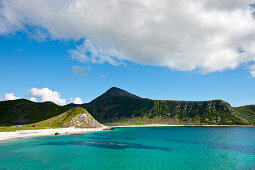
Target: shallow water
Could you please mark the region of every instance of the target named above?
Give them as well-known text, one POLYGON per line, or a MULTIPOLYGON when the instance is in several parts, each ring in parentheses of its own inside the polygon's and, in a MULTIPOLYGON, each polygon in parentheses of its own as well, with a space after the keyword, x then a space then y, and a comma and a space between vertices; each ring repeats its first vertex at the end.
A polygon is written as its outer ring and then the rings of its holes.
POLYGON ((255 127, 141 127, 135 128, 118 128, 111 131, 104 131, 79 135, 52 136, 27 138, 6 142, 0 143, 0 169, 112 169, 158 169, 238 169, 255 169, 255 127))

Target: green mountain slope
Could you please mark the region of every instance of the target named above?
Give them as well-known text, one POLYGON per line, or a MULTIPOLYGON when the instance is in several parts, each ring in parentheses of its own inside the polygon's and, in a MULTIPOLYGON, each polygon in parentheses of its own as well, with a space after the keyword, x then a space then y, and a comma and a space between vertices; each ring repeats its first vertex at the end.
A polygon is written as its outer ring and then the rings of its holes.
POLYGON ((79 106, 87 109, 99 122, 104 123, 124 123, 137 124, 156 123, 179 124, 206 124, 210 125, 214 124, 223 125, 239 125, 252 123, 247 120, 251 117, 244 117, 243 114, 237 113, 228 103, 221 100, 203 101, 176 101, 156 100, 144 99, 129 93, 121 89, 115 87, 110 89, 106 92, 94 100, 89 103, 80 105, 68 105, 76 107, 79 106))
POLYGON ((51 102, 36 103, 25 99, 17 99, 19 100, 1 101, 0 104, 0 125, 19 125, 30 124, 30 128, 32 123, 36 123, 40 127, 98 127, 103 126, 97 122, 84 108, 74 108, 66 106, 59 106, 51 102))
POLYGON ((255 122, 255 105, 246 105, 248 106, 234 107, 233 106, 233 110, 241 117, 246 118, 244 119, 248 120, 249 125, 250 124, 253 124, 254 126, 255 122))
POLYGON ((25 99, 17 99, 19 100, 1 101, 0 104, 0 124, 12 125, 17 124, 28 124, 37 122, 48 119, 52 117, 56 116, 70 109, 70 107, 64 106, 59 106, 51 102, 36 103, 25 99))
POLYGON ((84 108, 76 107, 77 108, 72 108, 61 114, 57 116, 55 116, 49 119, 36 123, 37 125, 41 126, 60 127, 77 127, 81 128, 88 127, 94 128, 97 127, 101 127, 102 125, 95 120, 84 108))

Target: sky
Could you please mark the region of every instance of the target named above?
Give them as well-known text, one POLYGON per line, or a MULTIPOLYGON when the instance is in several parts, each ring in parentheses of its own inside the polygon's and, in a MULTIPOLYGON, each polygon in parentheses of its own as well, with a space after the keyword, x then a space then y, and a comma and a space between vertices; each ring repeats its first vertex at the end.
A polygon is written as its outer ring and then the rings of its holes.
POLYGON ((106 1, 96 0, 0 0, 0 100, 9 100, 24 98, 37 102, 50 101, 60 105, 71 103, 85 103, 94 99, 112 87, 118 87, 145 98, 168 100, 187 100, 198 101, 220 99, 227 101, 233 106, 255 104, 255 0, 224 0, 220 1, 204 0, 110 0, 106 1))

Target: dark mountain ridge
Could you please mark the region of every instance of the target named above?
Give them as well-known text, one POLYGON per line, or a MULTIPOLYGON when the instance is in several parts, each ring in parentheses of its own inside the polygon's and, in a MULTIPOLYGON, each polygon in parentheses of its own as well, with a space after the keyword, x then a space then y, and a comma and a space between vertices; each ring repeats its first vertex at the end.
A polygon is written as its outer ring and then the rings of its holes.
POLYGON ((24 99, 17 99, 19 100, 0 101, 0 126, 18 125, 22 125, 35 123, 40 126, 53 127, 101 127, 102 125, 97 122, 86 109, 78 107, 59 106, 51 102, 44 102, 38 103, 34 102, 24 99))
POLYGON ((254 118, 255 110, 250 109, 249 116, 247 116, 248 112, 247 112, 241 107, 243 109, 234 108, 228 103, 224 101, 220 100, 202 101, 185 101, 163 100, 153 100, 139 97, 123 90, 115 87, 110 89, 100 96, 95 99, 89 103, 84 104, 80 105, 72 105, 86 108, 100 123, 119 123, 142 124, 150 123, 183 124, 191 125, 192 124, 206 124, 211 125, 215 124, 220 125, 230 125, 253 124, 254 118))
POLYGON ((255 125, 255 105, 251 105, 239 107, 233 107, 228 103, 222 100, 200 101, 185 101, 163 100, 153 100, 139 97, 124 90, 114 87, 113 87, 89 103, 81 104, 71 104, 64 106, 59 106, 51 102, 46 102, 38 103, 23 99, 4 101, 0 101, 0 124, 4 125, 23 124, 27 124, 44 121, 60 115, 64 113, 72 113, 72 115, 78 115, 87 111, 97 120, 101 123, 109 123, 114 124, 118 123, 133 124, 147 124, 151 123, 160 124, 172 124, 195 125, 255 125), (74 107, 81 107, 87 109, 85 110, 80 110, 79 114, 77 114, 79 110, 70 110, 74 107))
POLYGON ((1 101, 0 104, 0 124, 5 124, 9 125, 16 124, 25 124, 34 123, 40 121, 45 120, 58 115, 70 109, 70 107, 66 106, 59 106, 52 102, 43 102, 39 103, 33 102, 29 100, 23 99, 16 99, 18 100, 1 101))

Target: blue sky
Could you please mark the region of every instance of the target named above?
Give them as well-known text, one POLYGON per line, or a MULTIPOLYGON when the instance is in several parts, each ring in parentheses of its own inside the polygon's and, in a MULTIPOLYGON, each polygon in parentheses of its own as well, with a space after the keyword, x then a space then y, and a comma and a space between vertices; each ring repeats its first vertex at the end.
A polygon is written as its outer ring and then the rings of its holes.
POLYGON ((71 102, 84 103, 93 100, 111 87, 118 87, 145 98, 168 100, 192 100, 199 101, 203 100, 222 99, 234 106, 255 104, 255 28, 254 9, 251 4, 255 2, 251 0, 229 0, 219 1, 203 0, 199 1, 193 0, 188 1, 182 0, 152 0, 128 0, 123 3, 117 0, 102 1, 98 0, 58 0, 54 1, 48 0, 2 0, 0 4, 0 73, 1 81, 0 96, 1 100, 6 100, 20 98, 25 98, 35 101, 52 101, 58 104, 63 105, 71 102))
POLYGON ((60 93, 62 98, 66 98, 69 104, 69 97, 79 97, 85 102, 93 99, 104 92, 111 87, 119 87, 143 97, 154 99, 185 100, 204 100, 221 99, 227 101, 235 106, 247 104, 255 104, 254 95, 255 79, 248 75, 248 70, 244 67, 234 70, 222 72, 218 72, 202 75, 195 72, 187 72, 175 71, 165 67, 140 65, 129 62, 125 65, 113 66, 107 63, 101 64, 84 64, 72 59, 67 50, 73 49, 79 41, 50 40, 39 42, 30 38, 23 32, 19 32, 14 34, 0 37, 0 62, 1 84, 0 95, 2 96, 6 93, 12 92, 17 96, 24 98, 29 98, 27 90, 33 88, 47 88, 60 93), (84 77, 72 71, 73 65, 83 67, 88 77, 84 77))

